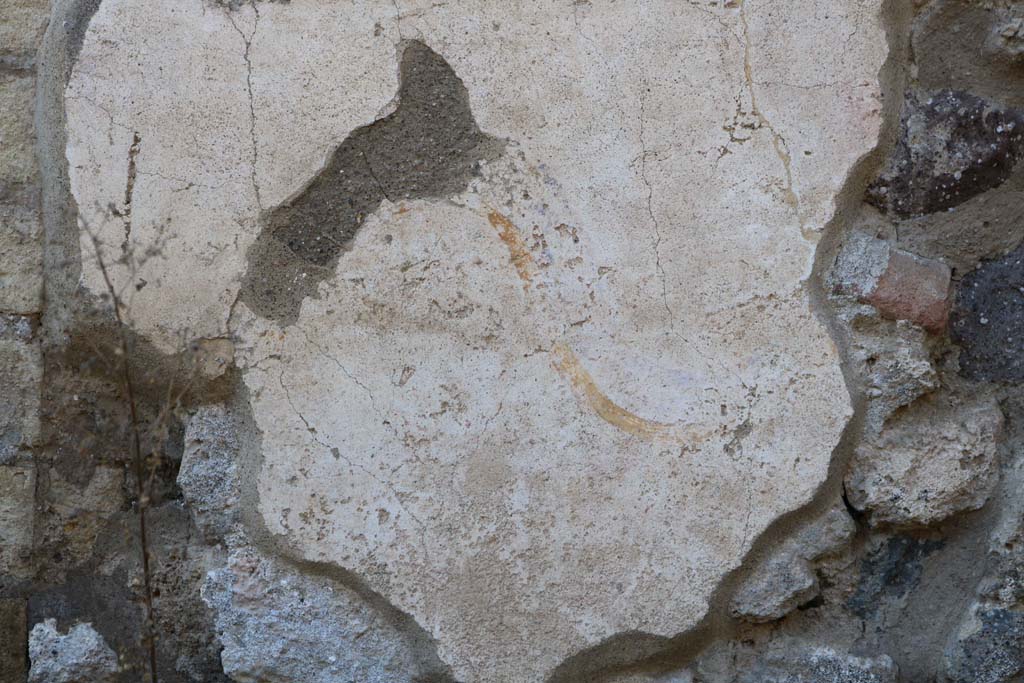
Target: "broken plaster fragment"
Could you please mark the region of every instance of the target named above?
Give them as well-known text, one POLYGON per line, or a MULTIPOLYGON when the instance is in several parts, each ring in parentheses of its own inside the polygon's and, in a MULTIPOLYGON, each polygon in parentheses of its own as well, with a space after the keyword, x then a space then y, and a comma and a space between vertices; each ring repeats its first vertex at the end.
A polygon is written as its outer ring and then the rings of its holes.
MULTIPOLYGON (((669 639, 700 623, 717 588, 774 520, 806 504, 819 489, 852 411, 836 348, 806 294, 817 245, 851 168, 875 143, 881 122, 877 73, 887 53, 878 0, 706 7, 656 0, 640 13, 624 3, 591 3, 569 13, 560 4, 402 2, 402 34, 419 38, 423 48, 401 42, 390 3, 261 3, 213 12, 208 4, 104 0, 90 24, 68 87, 68 168, 77 205, 109 245, 123 241, 123 225, 95 210, 123 198, 130 137, 110 119, 154 143, 137 156, 131 246, 140 251, 159 243, 157 227, 172 219, 175 238, 139 273, 149 284, 134 295, 130 322, 148 340, 223 336, 229 319, 238 370, 260 440, 242 490, 260 503, 252 512, 286 558, 344 576, 421 626, 454 679, 482 683, 544 681, 565 661, 633 631, 669 639), (430 114, 407 120, 418 84, 396 44, 432 73, 420 106, 430 114), (761 123, 734 142, 720 124, 736 115, 737 93, 761 123), (501 154, 478 156, 466 143, 503 140, 501 154), (327 167, 351 174, 352 193, 321 172, 327 167), (805 26, 783 50, 776 37, 795 21, 805 26), (500 39, 485 39, 479 28, 501 24, 500 39), (316 182, 328 183, 322 202, 312 201, 316 182), (406 155, 409 140, 420 140, 424 154, 406 155), (839 59, 834 32, 850 36, 839 59)), ((83 263, 83 287, 96 293, 104 280, 93 263, 83 263)), ((130 274, 114 262, 110 272, 119 286, 130 274)))

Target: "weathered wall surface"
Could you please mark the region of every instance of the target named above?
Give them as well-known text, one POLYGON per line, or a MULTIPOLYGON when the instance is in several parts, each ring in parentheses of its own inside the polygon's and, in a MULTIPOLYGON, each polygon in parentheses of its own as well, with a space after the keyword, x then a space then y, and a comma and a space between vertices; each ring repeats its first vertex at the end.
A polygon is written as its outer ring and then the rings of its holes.
POLYGON ((1019 461, 1022 201, 1024 13, 1013 2, 669 2, 400 2, 0 1, 0 76, 4 90, 0 281, 4 385, 0 455, 0 680, 331 681, 986 681, 1011 683, 1024 675, 1019 461))

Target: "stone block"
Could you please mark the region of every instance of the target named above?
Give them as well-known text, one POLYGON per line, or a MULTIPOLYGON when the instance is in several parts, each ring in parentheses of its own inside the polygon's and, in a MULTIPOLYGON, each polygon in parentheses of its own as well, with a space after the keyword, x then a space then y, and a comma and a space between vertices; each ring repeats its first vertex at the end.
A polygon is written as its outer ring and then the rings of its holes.
POLYGON ((0 59, 7 57, 26 57, 31 59, 38 47, 49 18, 49 0, 0 0, 0 59))
POLYGON ((865 427, 877 432, 892 413, 938 388, 940 379, 931 359, 930 336, 923 328, 907 321, 890 321, 881 319, 873 308, 865 304, 858 304, 848 319, 851 332, 850 354, 864 383, 864 394, 869 400, 865 427))
POLYGON ((0 465, 14 461, 24 447, 35 443, 39 435, 40 385, 42 377, 42 362, 39 344, 30 338, 0 338, 0 385, 5 389, 0 394, 0 465))
POLYGON ((948 683, 1012 683, 1019 680, 1024 671, 1024 612, 988 605, 979 602, 972 605, 945 654, 946 671, 948 683))
POLYGON ((225 672, 235 681, 301 681, 309 683, 334 683, 338 681, 358 681, 362 683, 388 683, 395 681, 432 680, 433 672, 424 670, 410 642, 388 617, 373 607, 354 591, 316 573, 303 573, 286 563, 247 546, 233 549, 226 567, 210 573, 203 589, 203 598, 214 610, 217 633, 223 647, 221 658, 225 672))
POLYGON ((1008 13, 1004 20, 993 27, 985 46, 990 50, 1017 62, 1024 60, 1024 16, 1020 16, 1021 13, 1018 6, 1018 11, 1015 16, 1008 13))
POLYGON ((975 380, 1018 383, 1024 380, 1024 244, 1005 256, 983 262, 973 271, 964 276, 957 290, 956 303, 951 319, 950 331, 952 339, 961 347, 959 361, 961 374, 975 380))
POLYGON ((1024 150, 1024 114, 963 91, 944 90, 936 92, 909 93, 902 114, 899 141, 883 172, 868 190, 868 199, 881 209, 901 218, 905 218, 950 210, 1000 185, 1008 179, 1024 150))
POLYGON ((828 647, 808 647, 804 649, 793 649, 787 652, 766 657, 739 676, 737 683, 897 683, 898 669, 889 656, 859 657, 837 651, 828 647))
POLYGON ((818 595, 821 589, 812 562, 844 547, 853 537, 856 525, 843 507, 835 507, 803 527, 773 552, 739 585, 730 605, 730 611, 734 616, 753 623, 761 623, 777 620, 818 595))
POLYGON ((241 447, 236 433, 239 422, 235 416, 220 406, 201 407, 189 421, 186 428, 184 450, 177 479, 195 524, 208 542, 217 542, 235 530, 239 522, 239 510, 241 487, 236 461, 241 447))
POLYGON ((762 623, 777 620, 818 595, 820 588, 817 578, 809 563, 791 555, 783 553, 760 565, 755 571, 739 588, 730 605, 732 615, 753 623, 762 623))
POLYGON ((945 329, 949 313, 951 269, 939 261, 922 258, 893 248, 886 268, 872 290, 864 295, 864 301, 875 307, 886 317, 911 321, 934 333, 942 333, 945 329))
POLYGON ((29 314, 37 313, 41 310, 43 287, 41 222, 36 209, 15 205, 0 205, 0 313, 29 314))
POLYGON ((38 176, 38 169, 35 151, 34 122, 35 100, 35 75, 16 72, 0 72, 0 196, 5 187, 25 185, 34 182, 38 176))
POLYGON ((35 471, 33 466, 18 466, 0 465, 0 538, 4 539, 0 547, 0 574, 10 574, 20 577, 26 577, 30 569, 30 556, 33 540, 35 505, 35 471))

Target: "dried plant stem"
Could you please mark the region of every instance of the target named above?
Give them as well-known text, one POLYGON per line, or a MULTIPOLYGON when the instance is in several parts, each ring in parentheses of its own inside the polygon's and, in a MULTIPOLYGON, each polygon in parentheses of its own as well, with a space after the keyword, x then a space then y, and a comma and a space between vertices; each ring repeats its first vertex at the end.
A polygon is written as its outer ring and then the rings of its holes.
POLYGON ((157 665, 154 608, 147 533, 146 513, 149 501, 141 449, 140 427, 130 364, 129 344, 120 310, 121 302, 114 287, 100 249, 100 244, 95 235, 89 233, 96 257, 107 291, 111 298, 118 330, 118 340, 120 348, 123 387, 130 414, 131 438, 131 453, 135 475, 139 531, 144 589, 144 602, 146 610, 146 631, 145 638, 148 648, 150 683, 157 683, 157 665))

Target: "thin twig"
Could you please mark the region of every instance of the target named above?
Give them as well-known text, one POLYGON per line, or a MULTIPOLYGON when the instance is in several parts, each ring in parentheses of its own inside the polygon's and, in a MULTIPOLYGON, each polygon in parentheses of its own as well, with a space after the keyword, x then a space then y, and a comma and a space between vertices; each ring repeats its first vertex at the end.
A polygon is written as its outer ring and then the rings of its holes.
POLYGON ((154 609, 147 534, 146 513, 148 502, 141 451, 140 428, 136 401, 130 367, 129 345, 124 323, 120 311, 120 300, 110 277, 100 249, 101 245, 93 232, 87 231, 97 258, 97 263, 109 295, 111 296, 118 330, 124 388, 129 409, 132 434, 132 459, 134 464, 144 589, 144 600, 146 608, 146 638, 148 647, 150 682, 157 683, 157 666, 154 609))

